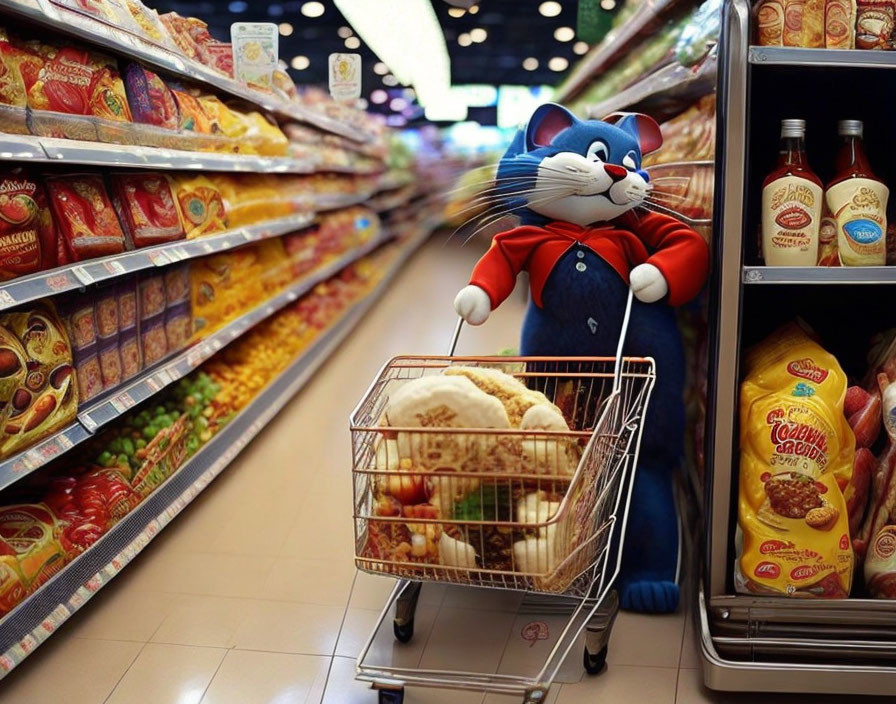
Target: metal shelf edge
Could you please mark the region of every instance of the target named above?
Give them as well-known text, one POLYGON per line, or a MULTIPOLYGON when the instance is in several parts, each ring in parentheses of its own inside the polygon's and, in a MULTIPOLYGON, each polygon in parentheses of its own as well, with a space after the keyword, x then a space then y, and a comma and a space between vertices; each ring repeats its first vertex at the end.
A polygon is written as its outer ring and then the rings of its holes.
POLYGON ((91 548, 69 564, 37 591, 20 604, 0 622, 0 680, 28 656, 117 574, 234 459, 265 425, 302 387, 388 287, 406 262, 430 234, 425 225, 423 235, 411 242, 383 278, 369 294, 357 302, 278 377, 273 381, 229 424, 141 504, 114 526, 91 548), (223 448, 217 456, 212 452, 219 446, 223 448))
POLYGON ((813 285, 827 285, 834 284, 847 285, 896 284, 896 266, 854 267, 789 267, 743 266, 742 280, 745 285, 761 285, 765 284, 792 285, 802 284, 813 285))
POLYGON ((839 49, 751 46, 748 55, 748 63, 756 65, 806 65, 831 67, 835 66, 869 68, 896 68, 896 57, 889 52, 854 49, 839 49))

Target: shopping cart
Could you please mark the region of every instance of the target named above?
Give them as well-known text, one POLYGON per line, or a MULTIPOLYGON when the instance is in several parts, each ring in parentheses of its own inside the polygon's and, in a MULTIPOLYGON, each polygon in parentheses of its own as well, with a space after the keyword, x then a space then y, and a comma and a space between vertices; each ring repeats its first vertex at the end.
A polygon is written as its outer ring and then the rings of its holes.
POLYGON ((461 322, 457 326, 448 356, 401 356, 388 362, 351 416, 356 564, 361 571, 400 578, 358 660, 357 677, 379 690, 379 702, 402 702, 406 685, 523 695, 525 704, 542 703, 561 666, 584 630, 584 667, 594 675, 604 666, 610 632, 618 609, 618 596, 610 589, 618 571, 643 421, 656 375, 653 359, 621 357, 632 301, 630 293, 616 358, 508 357, 453 357, 461 322), (404 644, 412 639, 418 598, 424 581, 521 592, 520 613, 564 613, 565 622, 536 674, 478 673, 367 661, 375 638, 394 605, 393 637, 404 644), (433 427, 383 427, 383 414, 391 395, 407 381, 458 366, 498 368, 544 394, 563 411, 570 430, 509 430, 433 427), (394 496, 421 494, 427 497, 423 506, 401 506, 394 496))

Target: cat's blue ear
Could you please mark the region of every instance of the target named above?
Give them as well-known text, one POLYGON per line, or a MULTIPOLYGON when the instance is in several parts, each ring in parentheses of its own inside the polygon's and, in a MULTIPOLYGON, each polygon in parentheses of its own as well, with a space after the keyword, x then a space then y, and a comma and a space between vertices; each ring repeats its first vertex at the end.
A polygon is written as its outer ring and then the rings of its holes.
POLYGON ((612 124, 626 132, 636 139, 639 143, 642 155, 646 154, 659 148, 663 142, 663 137, 659 127, 654 119, 644 114, 638 113, 614 113, 602 119, 603 121, 612 124))
POLYGON ((574 115, 562 106, 552 103, 546 103, 537 108, 528 122, 525 132, 525 141, 527 150, 550 145, 555 136, 564 130, 570 127, 577 121, 574 115))

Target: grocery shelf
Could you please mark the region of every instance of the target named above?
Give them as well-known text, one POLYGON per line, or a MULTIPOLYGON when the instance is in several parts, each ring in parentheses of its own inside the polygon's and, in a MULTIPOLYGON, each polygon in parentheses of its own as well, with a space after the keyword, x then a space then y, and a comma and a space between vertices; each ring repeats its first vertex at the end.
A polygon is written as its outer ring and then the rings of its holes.
POLYGON ((896 284, 896 266, 844 267, 788 267, 744 266, 743 271, 743 284, 896 284))
POLYGON ((261 321, 309 291, 316 285, 332 276, 348 265, 369 253, 389 239, 391 236, 377 238, 314 271, 284 291, 254 308, 185 350, 145 371, 129 382, 105 394, 78 411, 77 420, 30 448, 0 462, 0 490, 9 486, 28 474, 90 438, 98 429, 121 416, 134 406, 146 400, 170 384, 182 378, 224 347, 261 321))
POLYGON ((597 46, 576 65, 566 80, 558 88, 553 97, 554 101, 562 104, 567 102, 587 85, 598 72, 607 70, 616 58, 632 48, 631 42, 659 17, 674 6, 678 0, 646 0, 627 21, 612 29, 597 46))
POLYGON ((852 49, 834 49, 812 48, 780 47, 752 46, 749 50, 748 57, 749 63, 763 65, 809 65, 817 67, 835 67, 896 68, 896 57, 889 52, 852 49))
POLYGON ((675 98, 685 101, 695 99, 711 92, 715 88, 717 72, 717 57, 713 51, 706 59, 696 66, 688 67, 675 63, 663 67, 609 98, 588 108, 588 117, 600 119, 616 111, 621 111, 649 100, 667 100, 675 98))
POLYGON ((132 273, 236 248, 246 244, 281 235, 307 227, 314 221, 315 212, 306 212, 230 230, 217 234, 192 240, 183 240, 65 266, 14 279, 0 284, 0 310, 79 288, 132 273))
POLYGON ((48 0, 5 0, 0 7, 4 11, 45 27, 88 43, 138 60, 149 66, 192 81, 202 83, 250 102, 272 113, 306 123, 357 142, 368 142, 370 138, 350 126, 312 109, 286 101, 273 94, 264 93, 250 88, 225 75, 174 51, 158 45, 147 39, 77 12, 55 6, 48 0))
POLYGON ((0 621, 0 677, 4 676, 31 653, 116 575, 222 471, 301 388, 359 322, 389 285, 407 260, 429 235, 430 226, 424 226, 393 264, 383 279, 367 296, 356 303, 332 326, 310 345, 287 370, 264 389, 257 397, 150 496, 114 526, 88 550, 71 562, 0 621))

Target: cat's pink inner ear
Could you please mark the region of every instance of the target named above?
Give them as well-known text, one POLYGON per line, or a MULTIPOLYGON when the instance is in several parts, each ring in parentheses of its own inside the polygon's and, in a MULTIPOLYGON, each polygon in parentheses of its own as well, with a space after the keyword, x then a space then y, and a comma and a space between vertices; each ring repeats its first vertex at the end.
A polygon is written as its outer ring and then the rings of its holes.
POLYGON ((555 136, 572 125, 572 118, 564 109, 556 109, 549 112, 541 118, 534 132, 533 141, 536 146, 549 146, 555 136))
POLYGON ((659 125, 652 117, 639 113, 614 113, 605 117, 603 121, 613 124, 617 124, 624 129, 628 129, 634 121, 642 155, 654 151, 662 146, 663 138, 659 125))

